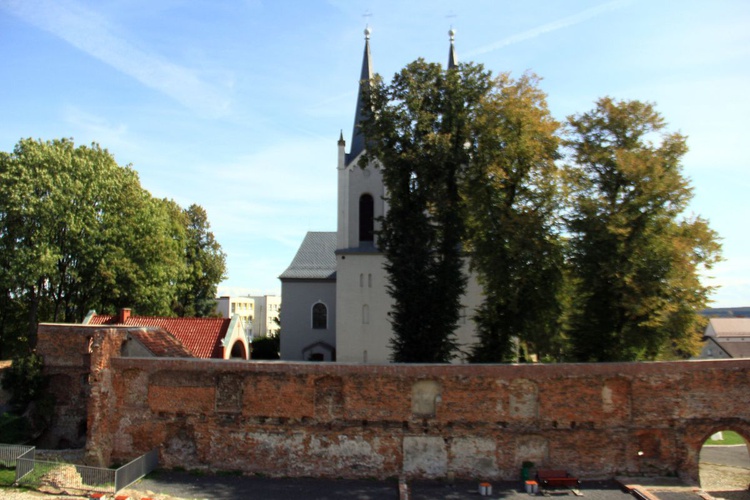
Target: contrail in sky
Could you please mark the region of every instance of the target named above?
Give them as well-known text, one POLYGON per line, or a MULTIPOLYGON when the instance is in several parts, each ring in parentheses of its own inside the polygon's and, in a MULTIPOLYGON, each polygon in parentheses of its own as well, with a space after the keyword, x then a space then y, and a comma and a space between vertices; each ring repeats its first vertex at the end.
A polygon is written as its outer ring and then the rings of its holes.
POLYGON ((470 58, 500 49, 507 46, 527 40, 535 38, 541 35, 572 26, 597 16, 603 13, 624 7, 632 2, 632 0, 616 0, 599 6, 591 8, 579 13, 532 29, 479 48, 468 51, 463 57, 470 58))
POLYGON ((105 17, 74 2, 57 0, 0 0, 0 7, 22 19, 28 23, 57 36, 80 50, 131 77, 148 87, 163 93, 192 109, 211 115, 222 115, 227 109, 230 103, 221 90, 201 80, 192 69, 173 63, 158 55, 139 48, 133 43, 115 34, 116 30, 105 17))

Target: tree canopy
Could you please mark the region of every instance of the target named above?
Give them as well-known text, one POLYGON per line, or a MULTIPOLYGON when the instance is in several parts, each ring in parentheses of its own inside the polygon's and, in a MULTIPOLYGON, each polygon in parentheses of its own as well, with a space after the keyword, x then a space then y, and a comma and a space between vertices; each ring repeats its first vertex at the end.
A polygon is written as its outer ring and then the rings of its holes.
POLYGON ((709 268, 721 257, 717 236, 702 218, 683 216, 692 197, 692 189, 682 173, 681 159, 687 151, 686 139, 681 134, 665 132, 665 121, 650 103, 602 98, 593 110, 569 118, 569 137, 566 143, 570 151, 567 173, 571 194, 568 218, 571 264, 576 280, 576 305, 571 323, 572 358, 583 361, 602 361, 654 359, 695 353, 703 324, 697 311, 705 307, 712 287, 701 285, 700 272, 709 268))
POLYGON ((79 322, 91 308, 101 312, 114 312, 121 307, 132 307, 141 314, 172 315, 176 299, 175 290, 184 288, 189 281, 187 250, 189 228, 180 208, 172 201, 153 198, 141 185, 133 168, 119 166, 109 152, 96 144, 76 147, 71 139, 47 141, 24 139, 19 142, 11 153, 0 152, 0 311, 1 357, 27 352, 34 345, 37 321, 79 322))
POLYGON ((476 313, 478 342, 472 350, 471 359, 477 362, 495 362, 515 360, 517 343, 523 343, 532 352, 549 355, 558 349, 558 320, 561 310, 557 297, 562 285, 563 250, 558 228, 557 210, 560 206, 559 177, 556 162, 559 139, 556 135, 559 125, 551 116, 547 108, 545 95, 538 87, 538 78, 528 73, 515 81, 504 73, 493 80, 492 90, 483 99, 472 128, 471 159, 465 182, 464 197, 466 201, 469 230, 466 239, 472 266, 484 291, 484 301, 476 313))
POLYGON ((174 311, 180 316, 193 316, 204 317, 210 315, 214 310, 217 284, 226 277, 226 256, 211 231, 206 211, 201 206, 194 204, 182 212, 185 231, 186 278, 178 291, 177 304, 174 311))
POLYGON ((462 268, 461 248, 465 231, 464 204, 461 193, 461 183, 468 160, 467 143, 475 109, 490 85, 489 75, 478 66, 462 66, 460 70, 445 71, 437 64, 430 64, 420 59, 409 65, 388 84, 377 77, 363 97, 366 105, 372 111, 361 125, 367 141, 366 163, 376 159, 383 170, 388 206, 379 237, 379 244, 387 259, 388 290, 395 302, 391 317, 394 335, 392 339, 392 359, 397 362, 448 362, 456 355, 455 329, 460 317, 461 299, 467 281, 462 268))
POLYGON ((550 114, 537 77, 529 73, 513 81, 507 74, 494 77, 480 65, 464 64, 448 69, 419 60, 406 66, 387 84, 377 75, 362 97, 369 111, 360 125, 368 143, 361 165, 376 163, 383 171, 388 206, 378 243, 386 258, 388 291, 395 301, 390 316, 393 330, 392 359, 398 362, 445 362, 457 355, 456 328, 467 279, 467 262, 483 290, 485 300, 473 314, 479 340, 468 355, 474 362, 497 362, 517 359, 519 348, 547 359, 593 361, 656 359, 695 353, 701 321, 697 311, 705 307, 711 288, 701 284, 700 275, 720 258, 719 240, 703 218, 683 216, 693 193, 679 163, 687 150, 684 136, 664 132, 664 120, 649 103, 600 99, 593 111, 569 118, 565 134, 550 114), (559 168, 566 151, 568 163, 559 168))

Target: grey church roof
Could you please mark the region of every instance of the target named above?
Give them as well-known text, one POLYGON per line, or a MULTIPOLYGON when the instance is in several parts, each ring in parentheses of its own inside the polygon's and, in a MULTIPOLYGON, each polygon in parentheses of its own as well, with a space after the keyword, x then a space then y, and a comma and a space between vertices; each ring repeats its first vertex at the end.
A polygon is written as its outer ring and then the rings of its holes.
POLYGON ((289 267, 280 275, 278 279, 335 279, 336 267, 336 256, 337 232, 308 232, 289 267))

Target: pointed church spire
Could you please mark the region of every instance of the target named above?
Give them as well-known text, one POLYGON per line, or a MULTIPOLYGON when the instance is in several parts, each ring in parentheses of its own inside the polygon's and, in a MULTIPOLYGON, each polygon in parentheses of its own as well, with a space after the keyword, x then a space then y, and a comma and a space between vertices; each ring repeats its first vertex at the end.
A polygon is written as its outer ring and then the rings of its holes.
POLYGON ((364 135, 361 133, 359 124, 364 119, 367 114, 362 101, 362 93, 368 89, 373 76, 370 53, 370 47, 369 42, 371 31, 368 25, 364 31, 365 37, 365 45, 358 94, 352 138, 351 149, 347 157, 347 164, 354 160, 365 148, 365 144, 364 135))
POLYGON ((450 40, 450 44, 448 64, 448 69, 455 69, 457 66, 458 60, 456 55, 454 43, 455 35, 456 32, 452 27, 448 33, 450 40))

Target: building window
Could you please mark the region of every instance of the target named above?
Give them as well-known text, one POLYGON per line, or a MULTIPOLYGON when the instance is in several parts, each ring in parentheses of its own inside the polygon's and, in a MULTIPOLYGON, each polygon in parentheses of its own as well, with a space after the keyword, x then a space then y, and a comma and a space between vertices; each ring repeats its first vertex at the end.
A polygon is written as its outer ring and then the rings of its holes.
POLYGON ((369 324, 369 307, 366 303, 362 308, 362 323, 365 324, 369 324))
POLYGON ((322 303, 316 303, 312 309, 312 329, 327 329, 327 307, 322 303))
POLYGON ((362 242, 370 242, 374 241, 374 204, 373 197, 368 194, 363 194, 359 200, 359 240, 362 242))

